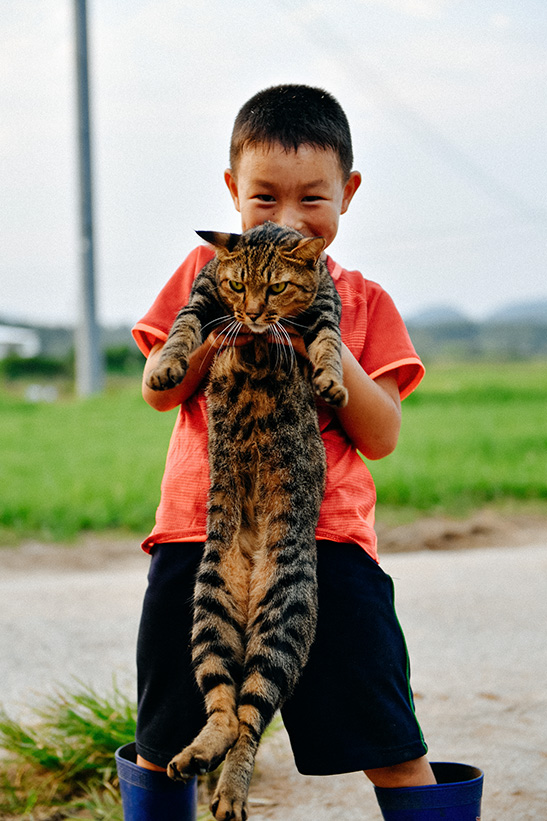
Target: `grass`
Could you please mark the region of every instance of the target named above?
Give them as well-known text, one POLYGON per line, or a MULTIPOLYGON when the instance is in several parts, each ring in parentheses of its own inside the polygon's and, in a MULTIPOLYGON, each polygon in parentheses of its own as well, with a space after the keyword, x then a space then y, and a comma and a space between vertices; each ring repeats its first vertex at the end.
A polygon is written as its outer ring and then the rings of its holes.
MULTIPOLYGON (((0 765, 0 818, 23 821, 50 821, 92 819, 99 821, 124 821, 114 758, 115 749, 134 740, 136 721, 136 706, 114 686, 111 694, 100 696, 91 688, 80 683, 75 694, 64 687, 36 708, 26 723, 15 721, 0 707, 0 743, 6 754, 0 765)), ((218 779, 218 770, 200 779, 200 792, 203 800, 198 809, 198 821, 214 821, 205 804, 218 779)), ((263 738, 268 738, 282 727, 281 717, 277 715, 265 732, 263 738)))
MULTIPOLYGON (((174 412, 159 415, 142 401, 138 380, 118 380, 102 395, 81 401, 67 396, 54 403, 33 403, 0 387, 0 541, 7 543, 23 538, 69 541, 85 530, 103 531, 121 529, 144 535, 153 523, 168 442, 175 418, 174 412)), ((377 485, 380 516, 410 520, 418 516, 432 514, 464 515, 488 504, 498 505, 531 503, 547 511, 547 476, 544 465, 547 446, 547 364, 544 360, 515 363, 484 363, 431 366, 421 387, 403 404, 403 426, 398 447, 393 455, 370 466, 377 485)))
POLYGON ((500 507, 528 504, 547 513, 547 474, 545 470, 545 456, 547 452, 547 364, 543 362, 455 366, 436 366, 429 371, 422 386, 403 404, 403 424, 399 445, 391 456, 371 466, 377 484, 380 513, 387 515, 413 515, 440 513, 455 516, 465 515, 488 504, 500 507))
POLYGON ((120 528, 143 534, 153 523, 167 446, 175 415, 156 413, 145 404, 140 396, 138 381, 115 383, 102 395, 83 400, 67 398, 55 403, 33 403, 0 391, 0 484, 3 489, 0 504, 0 532, 5 542, 15 538, 32 537, 49 540, 72 539, 81 531, 120 528))
POLYGON ((28 723, 16 722, 0 708, 0 741, 6 753, 0 772, 0 817, 23 819, 60 818, 92 818, 104 821, 122 821, 122 816, 113 754, 117 747, 134 739, 136 707, 115 688, 109 696, 100 696, 92 689, 80 684, 76 693, 61 689, 37 708, 28 723))

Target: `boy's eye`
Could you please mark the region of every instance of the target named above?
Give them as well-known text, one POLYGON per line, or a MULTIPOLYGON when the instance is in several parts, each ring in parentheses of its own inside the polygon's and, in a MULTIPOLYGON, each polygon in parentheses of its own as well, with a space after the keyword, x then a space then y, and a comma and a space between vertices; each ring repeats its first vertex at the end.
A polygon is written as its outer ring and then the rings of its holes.
POLYGON ((230 286, 234 291, 239 293, 243 291, 245 287, 243 283, 239 281, 231 280, 229 282, 230 286))
POLYGON ((275 202, 275 198, 271 195, 267 194, 260 194, 256 195, 256 197, 259 201, 267 203, 271 203, 275 202))
POLYGON ((284 282, 279 282, 271 285, 270 288, 271 292, 275 294, 279 294, 283 292, 286 288, 288 283, 284 282))

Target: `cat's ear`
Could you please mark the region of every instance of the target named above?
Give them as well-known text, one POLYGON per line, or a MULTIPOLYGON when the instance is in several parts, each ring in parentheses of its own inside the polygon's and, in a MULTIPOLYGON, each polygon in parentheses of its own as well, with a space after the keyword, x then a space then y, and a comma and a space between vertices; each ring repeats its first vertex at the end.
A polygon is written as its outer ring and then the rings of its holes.
POLYGON ((239 234, 209 231, 196 231, 199 237, 215 247, 217 254, 220 259, 228 257, 234 249, 237 243, 240 238, 239 234))
POLYGON ((282 255, 289 260, 298 260, 304 262, 312 261, 316 263, 327 244, 326 240, 322 237, 313 237, 311 238, 305 238, 300 241, 296 247, 288 251, 283 251, 282 255))

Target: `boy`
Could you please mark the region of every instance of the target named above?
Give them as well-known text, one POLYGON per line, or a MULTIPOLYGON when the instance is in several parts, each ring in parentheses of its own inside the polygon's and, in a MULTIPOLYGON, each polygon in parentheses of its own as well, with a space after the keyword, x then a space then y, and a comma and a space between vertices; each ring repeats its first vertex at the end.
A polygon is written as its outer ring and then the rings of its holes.
MULTIPOLYGON (((422 380, 423 368, 394 304, 381 287, 327 259, 327 263, 341 297, 344 382, 349 392, 349 404, 341 410, 318 405, 320 426, 327 453, 327 487, 316 534, 318 541, 319 619, 316 639, 306 670, 282 712, 298 768, 302 773, 322 775, 361 770, 379 788, 412 787, 435 784, 435 776, 426 758, 427 749, 414 713, 405 643, 393 607, 392 581, 378 566, 373 526, 375 495, 372 479, 356 449, 369 459, 381 459, 395 448, 400 428, 400 401, 422 380)), ((154 367, 177 311, 187 300, 194 277, 214 253, 202 245, 193 251, 165 287, 150 310, 132 331, 146 357, 142 395, 151 406, 162 411, 180 407, 168 454, 156 524, 142 547, 153 554, 138 645, 139 707, 136 747, 139 772, 162 773, 171 758, 195 737, 206 719, 192 673, 189 646, 193 581, 206 533, 207 437, 204 388, 210 363, 223 339, 215 330, 194 353, 182 384, 158 393, 146 387, 146 375, 154 367)), ((240 111, 234 125, 226 182, 244 230, 268 220, 297 229, 306 236, 323 236, 330 246, 336 235, 340 216, 346 212, 360 184, 362 176, 353 169, 351 138, 345 114, 335 99, 320 89, 292 85, 273 87, 255 95, 240 111)), ((168 818, 164 810, 133 817, 168 818)), ((293 346, 305 353, 301 337, 292 336, 293 346)), ((232 344, 246 344, 250 338, 241 334, 232 344)))

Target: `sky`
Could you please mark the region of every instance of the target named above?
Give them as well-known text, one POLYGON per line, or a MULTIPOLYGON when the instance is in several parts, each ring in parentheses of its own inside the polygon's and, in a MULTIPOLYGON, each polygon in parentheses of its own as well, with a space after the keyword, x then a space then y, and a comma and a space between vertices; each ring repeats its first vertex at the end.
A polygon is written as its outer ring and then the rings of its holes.
MULTIPOLYGON (((232 123, 240 107, 255 91, 280 83, 304 83, 325 88, 339 99, 351 123, 356 167, 364 178, 329 252, 339 263, 383 284, 407 319, 433 306, 449 305, 479 319, 510 303, 547 299, 547 2, 539 0, 273 0, 266 4, 251 0, 88 0, 88 13, 94 183, 93 197, 98 318, 106 325, 134 323, 145 313, 160 289, 197 241, 194 229, 239 231, 240 223, 223 180, 232 123)), ((0 21, 0 316, 15 321, 74 324, 78 315, 80 280, 74 0, 3 0, 0 21)))

